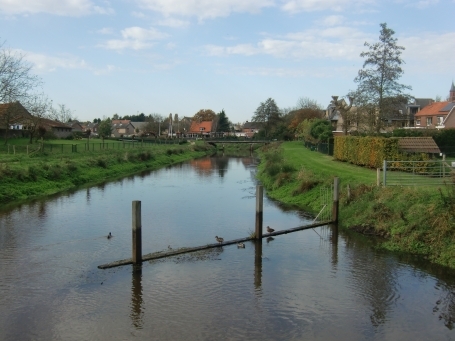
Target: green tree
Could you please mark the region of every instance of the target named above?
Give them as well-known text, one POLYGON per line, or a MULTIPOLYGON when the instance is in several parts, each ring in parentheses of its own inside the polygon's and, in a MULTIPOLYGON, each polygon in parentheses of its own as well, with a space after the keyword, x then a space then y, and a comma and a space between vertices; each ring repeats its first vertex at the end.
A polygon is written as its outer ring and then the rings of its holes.
POLYGON ((268 98, 265 102, 261 102, 259 106, 256 110, 252 118, 252 121, 257 122, 263 122, 264 132, 265 137, 269 137, 271 133, 282 121, 280 110, 275 102, 272 98, 268 98))
POLYGON ((105 119, 104 119, 99 123, 98 130, 99 135, 102 137, 104 144, 104 139, 111 136, 113 130, 111 118, 107 118, 105 119))
POLYGON ((216 131, 219 132, 229 132, 230 130, 230 126, 229 121, 225 113, 224 109, 219 113, 217 114, 218 118, 218 123, 216 131))
POLYGON ((331 124, 328 120, 320 119, 315 119, 312 123, 310 127, 310 133, 313 138, 319 142, 324 142, 328 141, 328 139, 333 137, 332 128, 331 124))
POLYGON ((360 56, 365 59, 363 66, 354 80, 358 85, 357 90, 349 95, 353 97, 357 106, 366 108, 366 111, 371 114, 373 107, 376 113, 377 117, 375 121, 375 129, 378 133, 383 126, 384 120, 391 114, 397 111, 399 105, 406 99, 412 97, 404 92, 407 90, 412 90, 410 86, 400 84, 398 81, 404 72, 401 66, 404 62, 401 57, 402 52, 405 48, 401 46, 397 45, 397 39, 393 37, 395 33, 392 29, 388 28, 386 23, 381 23, 379 42, 372 44, 365 42, 364 46, 368 47, 368 51, 361 52, 360 56))

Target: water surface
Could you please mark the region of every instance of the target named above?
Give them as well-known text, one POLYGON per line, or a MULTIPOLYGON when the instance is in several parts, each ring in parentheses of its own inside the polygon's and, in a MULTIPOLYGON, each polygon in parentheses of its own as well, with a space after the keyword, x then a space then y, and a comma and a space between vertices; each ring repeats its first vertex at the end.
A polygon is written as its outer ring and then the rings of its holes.
MULTIPOLYGON (((347 340, 447 340, 455 338, 453 330, 455 283, 453 273, 416 258, 375 251, 367 240, 354 234, 341 234, 336 238, 328 226, 265 239, 260 243, 246 243, 246 249, 238 249, 235 245, 216 248, 205 252, 145 263, 136 273, 130 265, 101 271, 97 265, 131 257, 131 201, 142 200, 143 253, 215 243, 214 235, 229 239, 247 237, 255 228, 255 158, 208 157, 61 196, 20 206, 0 215, 0 340, 347 340), (109 240, 105 236, 110 232, 115 236, 109 240)), ((304 225, 313 221, 304 214, 280 208, 276 203, 264 198, 264 226, 269 225, 278 230, 304 225)))

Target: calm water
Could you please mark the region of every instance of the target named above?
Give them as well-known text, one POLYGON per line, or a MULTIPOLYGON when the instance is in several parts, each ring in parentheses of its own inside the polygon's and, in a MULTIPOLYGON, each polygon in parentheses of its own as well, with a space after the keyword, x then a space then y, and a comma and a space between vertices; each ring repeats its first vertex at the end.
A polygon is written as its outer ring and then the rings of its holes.
MULTIPOLYGON (((235 245, 143 264, 141 272, 134 273, 131 266, 100 271, 97 265, 131 257, 131 201, 142 200, 143 253, 213 243, 215 234, 229 240, 244 237, 254 230, 255 208, 255 158, 240 158, 215 157, 201 159, 165 169, 19 207, 0 214, 0 340, 411 340, 455 340, 453 325, 455 318, 455 277, 451 272, 419 260, 375 251, 370 243, 359 236, 342 234, 334 239, 329 226, 275 237, 259 244, 247 243, 245 249, 238 249, 235 245), (115 237, 107 241, 106 236, 110 231, 115 237)), ((282 209, 272 202, 264 199, 264 224, 280 230, 310 223, 304 214, 282 209)))

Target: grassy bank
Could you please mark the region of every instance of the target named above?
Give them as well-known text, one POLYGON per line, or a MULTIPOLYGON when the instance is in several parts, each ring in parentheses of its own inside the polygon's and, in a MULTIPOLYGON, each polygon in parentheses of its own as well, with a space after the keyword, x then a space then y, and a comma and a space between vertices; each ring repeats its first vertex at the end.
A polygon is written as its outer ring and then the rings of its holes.
POLYGON ((0 154, 0 205, 4 208, 18 203, 22 201, 88 186, 120 178, 143 171, 157 169, 165 166, 206 155, 214 151, 213 147, 205 144, 186 144, 182 145, 157 145, 152 147, 121 149, 110 149, 93 152, 88 151, 75 153, 37 153, 32 155, 20 154, 0 154))
POLYGON ((433 262, 455 268, 455 192, 453 186, 427 187, 376 187, 376 170, 367 169, 336 161, 331 157, 306 149, 301 142, 287 142, 280 145, 272 145, 264 149, 258 176, 272 198, 316 214, 320 208, 320 187, 332 185, 334 176, 339 177, 341 182, 340 199, 340 227, 352 229, 364 234, 380 236, 378 247, 400 252, 424 255, 433 262), (350 187, 350 199, 347 198, 347 187, 348 183, 350 187))

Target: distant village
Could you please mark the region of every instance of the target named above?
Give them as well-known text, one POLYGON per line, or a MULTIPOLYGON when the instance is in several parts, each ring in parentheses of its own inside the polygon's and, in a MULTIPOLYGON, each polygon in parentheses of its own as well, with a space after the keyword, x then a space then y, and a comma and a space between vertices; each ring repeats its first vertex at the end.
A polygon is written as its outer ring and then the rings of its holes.
MULTIPOLYGON (((200 111, 193 117, 187 117, 179 118, 177 114, 170 114, 167 118, 141 114, 136 116, 121 118, 116 115, 109 120, 110 132, 105 138, 219 138, 224 137, 253 138, 263 130, 268 123, 266 119, 234 124, 228 121, 226 116, 221 116, 209 109, 200 111)), ((455 86, 452 81, 446 101, 436 101, 430 98, 415 98, 389 112, 386 116, 381 117, 382 123, 379 133, 391 132, 396 129, 444 129, 455 128, 455 86)), ((94 138, 100 137, 100 119, 96 119, 92 122, 81 122, 77 120, 71 120, 64 122, 44 117, 37 117, 28 112, 19 102, 0 104, 0 119, 3 124, 0 128, 11 137, 28 136, 32 133, 35 137, 46 132, 51 133, 58 138, 68 138, 79 136, 94 138)), ((343 99, 339 100, 335 95, 326 110, 311 108, 312 116, 305 115, 309 108, 302 108, 291 110, 285 114, 287 125, 292 134, 297 135, 295 127, 299 124, 298 120, 315 119, 329 121, 333 135, 348 135, 357 134, 368 129, 368 120, 361 117, 362 113, 355 105, 349 104, 343 99)))

